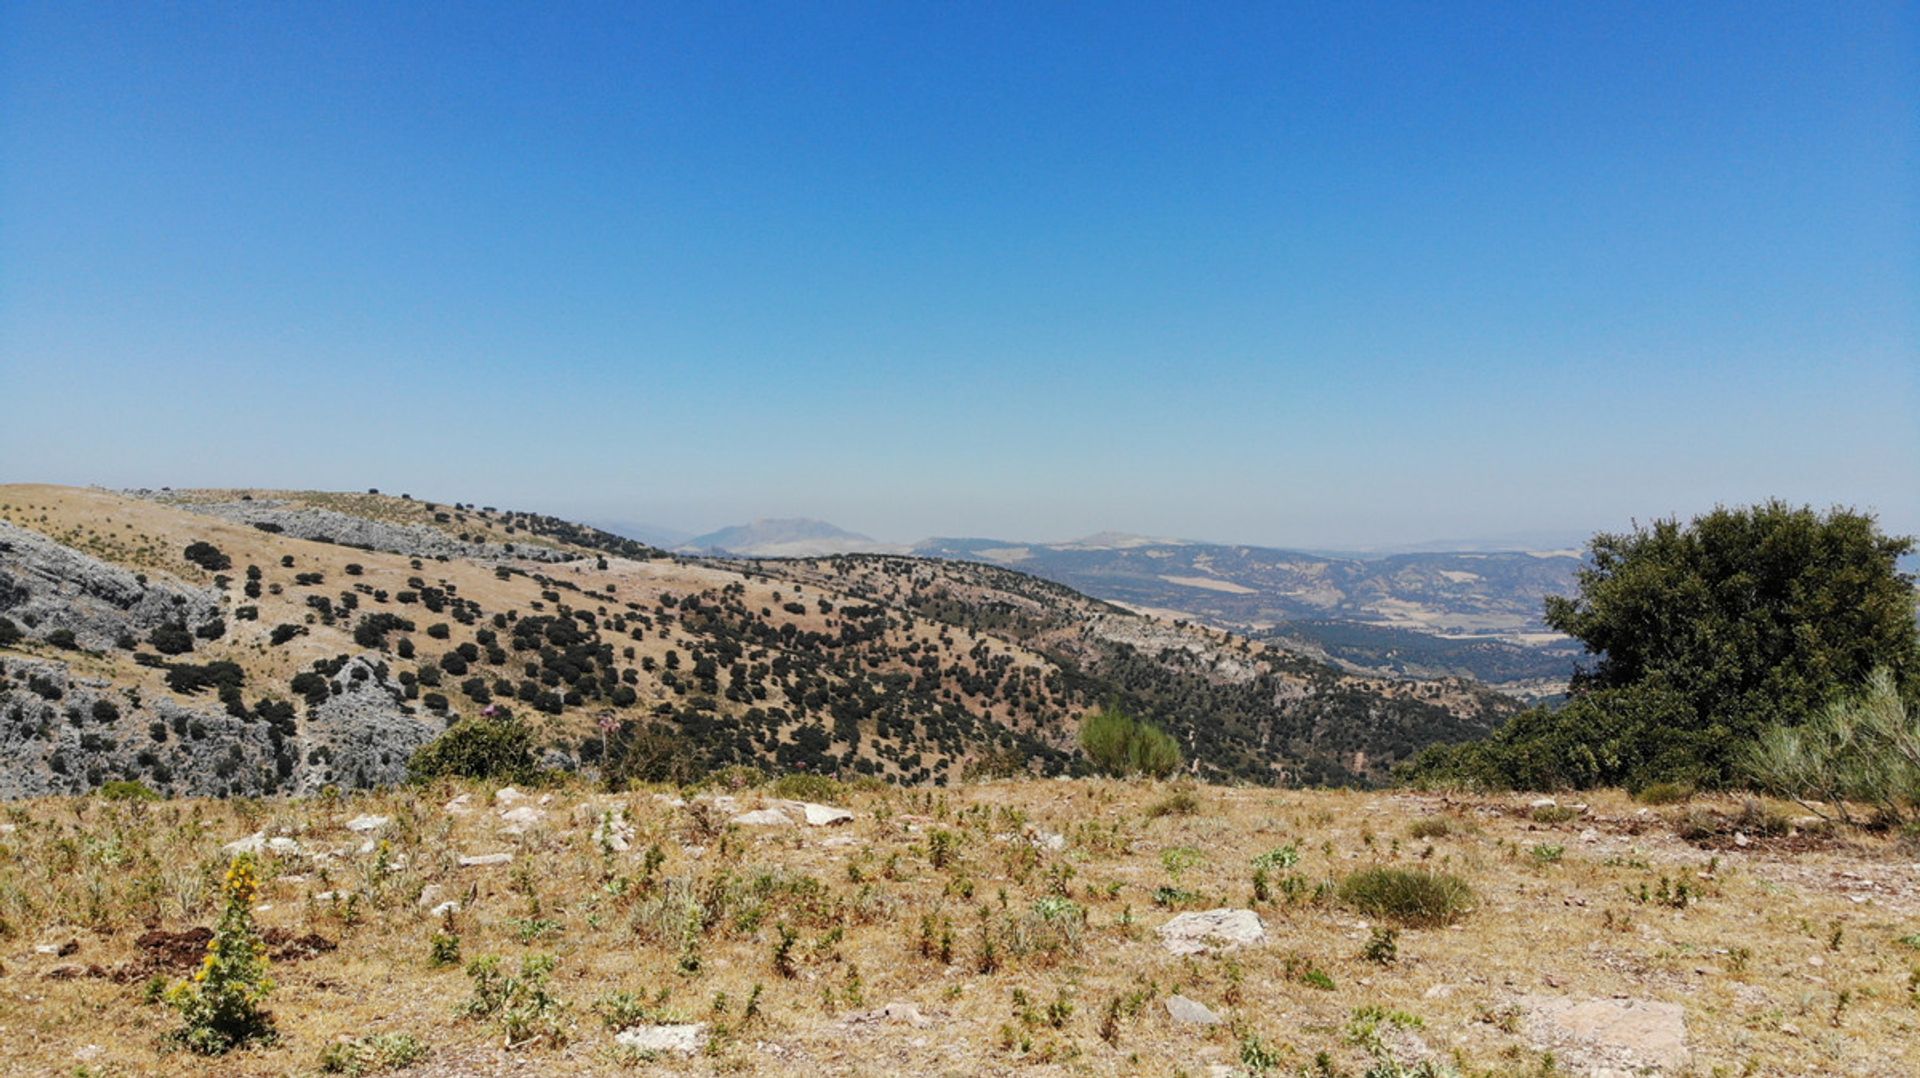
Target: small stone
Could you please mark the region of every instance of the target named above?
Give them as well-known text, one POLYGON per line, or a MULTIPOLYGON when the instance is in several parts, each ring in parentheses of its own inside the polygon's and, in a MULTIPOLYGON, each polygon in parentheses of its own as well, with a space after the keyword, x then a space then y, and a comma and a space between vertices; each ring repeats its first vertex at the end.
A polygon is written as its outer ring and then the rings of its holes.
POLYGON ((1065 836, 1059 833, 1036 828, 1029 835, 1030 842, 1037 848, 1055 852, 1064 850, 1066 846, 1065 836))
POLYGON ((792 820, 785 814, 776 809, 768 808, 747 812, 733 817, 733 823, 748 826, 784 826, 792 824, 792 820))
POLYGON ((853 1014, 846 1020, 850 1024, 880 1022, 891 1024, 902 1024, 918 1027, 931 1025, 931 1020, 924 1016, 915 1003, 895 1001, 875 1010, 853 1014))
POLYGON ((1170 1017, 1177 1022, 1188 1024, 1215 1025, 1222 1021, 1221 1017, 1203 1004, 1182 995, 1174 995, 1166 998, 1164 1005, 1170 1017))
POLYGON ((449 801, 444 807, 445 812, 455 815, 464 815, 473 812, 472 795, 467 793, 462 793, 449 801))
POLYGON ((456 900, 447 900, 433 907, 430 912, 433 917, 444 917, 451 913, 459 912, 463 908, 460 902, 456 900))
POLYGON ((1819 968, 1824 967, 1826 963, 1824 958, 1819 955, 1813 955, 1808 958, 1807 963, 1810 967, 1819 968))
POLYGON ((497 790, 493 798, 495 803, 502 806, 511 806, 527 799, 527 795, 510 786, 497 790))
POLYGON ((363 814, 347 822, 346 827, 349 831, 360 833, 367 833, 381 830, 391 823, 391 817, 369 814, 363 814))
POLYGON ((266 849, 273 854, 280 856, 294 856, 301 852, 301 846, 295 839, 284 837, 275 837, 266 842, 266 849))
POLYGON ((513 854, 509 852, 461 856, 458 862, 461 867, 482 867, 503 865, 512 862, 513 854))
POLYGON ((708 1038, 708 1027, 706 1023, 692 1023, 633 1027, 618 1033, 615 1038, 617 1043, 641 1052, 674 1052, 691 1055, 703 1050, 708 1038))
POLYGON ((445 894, 445 889, 439 884, 427 884, 421 891, 416 900, 416 905, 420 908, 429 908, 441 902, 445 894))
POLYGON ((1457 985, 1449 983, 1440 983, 1432 986, 1423 993, 1423 998, 1430 1000, 1446 999, 1452 996, 1458 989, 1457 985))
POLYGON ((1549 797, 1544 797, 1529 801, 1529 809, 1549 809, 1557 807, 1557 801, 1549 797))
POLYGON ((1734 836, 1734 842, 1736 846, 1743 848, 1749 846, 1751 841, 1745 833, 1737 831, 1734 836))

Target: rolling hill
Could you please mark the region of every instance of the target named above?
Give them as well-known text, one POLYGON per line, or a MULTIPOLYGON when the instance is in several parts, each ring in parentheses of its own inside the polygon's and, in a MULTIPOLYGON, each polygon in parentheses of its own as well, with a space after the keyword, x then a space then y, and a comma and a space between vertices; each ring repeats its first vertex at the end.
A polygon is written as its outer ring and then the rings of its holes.
POLYGON ((1429 743, 1476 737, 1513 711, 1513 701, 1462 679, 1423 681, 1358 675, 1276 644, 1137 614, 1028 574, 989 564, 886 555, 742 561, 680 556, 554 517, 397 496, 256 490, 128 492, 21 485, 0 488, 0 795, 81 792, 115 779, 136 779, 166 793, 245 794, 381 785, 403 779, 409 754, 460 716, 502 707, 534 720, 550 766, 587 770, 636 743, 668 746, 657 767, 687 775, 738 764, 940 783, 971 773, 1065 774, 1085 768, 1074 746, 1078 717, 1112 699, 1153 717, 1179 738, 1197 774, 1270 783, 1369 781, 1429 743))

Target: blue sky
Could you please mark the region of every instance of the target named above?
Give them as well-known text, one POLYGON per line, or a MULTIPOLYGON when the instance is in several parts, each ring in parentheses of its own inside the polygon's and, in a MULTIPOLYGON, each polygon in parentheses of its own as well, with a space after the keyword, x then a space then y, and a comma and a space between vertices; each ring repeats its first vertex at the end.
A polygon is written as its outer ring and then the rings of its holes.
POLYGON ((1220 4, 0 5, 0 480, 365 488, 702 529, 761 515, 815 515, 885 538, 977 534, 1053 539, 1107 529, 1284 545, 1353 546, 1506 534, 1570 535, 1767 496, 1877 508, 1890 528, 1920 532, 1920 17, 1914 4, 1499 5, 1220 4))

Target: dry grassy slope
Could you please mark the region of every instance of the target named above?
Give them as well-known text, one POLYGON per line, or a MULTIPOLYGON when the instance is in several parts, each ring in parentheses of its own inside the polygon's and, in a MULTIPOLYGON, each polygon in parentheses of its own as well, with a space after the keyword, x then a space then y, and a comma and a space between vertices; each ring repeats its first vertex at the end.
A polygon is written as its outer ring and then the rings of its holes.
MULTIPOLYGON (((1689 1058, 1656 1073, 1901 1076, 1920 1073, 1920 852, 1887 836, 1804 833, 1693 845, 1676 837, 1675 822, 1691 813, 1737 814, 1730 802, 1645 810, 1614 793, 1596 793, 1585 816, 1537 823, 1524 797, 1502 800, 1195 786, 1187 814, 1170 786, 1029 780, 910 790, 877 786, 812 791, 856 814, 838 828, 729 826, 707 790, 680 808, 667 788, 609 797, 571 786, 533 795, 543 817, 525 834, 508 835, 489 788, 441 786, 334 799, 116 804, 93 798, 14 803, 0 812, 0 1074, 313 1074, 321 1050, 341 1037, 408 1033, 432 1052, 410 1075, 607 1074, 1202 1074, 1239 1064, 1245 1037, 1259 1037, 1284 1073, 1309 1072, 1323 1050, 1337 1073, 1359 1074, 1372 1062, 1346 1035, 1367 1007, 1419 1020, 1386 1040, 1402 1064, 1428 1056, 1472 1075, 1588 1074, 1619 1059, 1542 1019, 1554 1002, 1627 999, 1679 1008, 1689 1058), (301 852, 269 858, 256 916, 267 927, 337 942, 337 950, 273 967, 280 1042, 213 1061, 162 1051, 172 1012, 142 1002, 142 977, 97 976, 140 968, 142 932, 211 924, 221 844, 257 831, 294 840, 301 852), (503 1050, 497 1026, 456 1016, 471 984, 459 969, 429 966, 429 936, 451 923, 465 957, 553 953, 566 1042, 503 1050), (1370 865, 1428 867, 1464 877, 1478 897, 1455 927, 1403 929, 1391 965, 1362 958, 1374 921, 1312 890, 1370 865), (646 998, 656 1016, 724 1024, 709 1055, 644 1065, 620 1056, 593 1003, 617 991, 646 998), (1182 904, 1255 908, 1269 935, 1234 954, 1173 957, 1154 934, 1176 912, 1154 901, 1164 885, 1192 893, 1182 904), (388 817, 389 875, 346 824, 366 812, 388 817), (1272 900, 1252 900, 1253 859, 1289 845, 1299 863, 1271 875, 1272 900), (1180 992, 1227 1019, 1215 1027, 1177 1025, 1163 1007, 1180 992), (633 828, 630 848, 611 852, 593 840, 594 821, 617 810, 633 828), (928 1025, 858 1020, 855 1016, 895 1001, 916 1004, 928 1025), (1036 932, 1037 903, 1066 897, 1072 931, 1036 932), (796 933, 791 979, 773 965, 782 923, 796 933), (459 867, 462 854, 510 852, 507 866, 459 867), (760 1017, 742 1025, 744 1001, 761 985, 760 1017), (951 922, 954 953, 942 961, 937 933, 951 922), (936 924, 931 955, 917 942, 926 916, 936 924), (423 909, 460 899, 450 923, 423 909), (996 941, 996 969, 981 968, 986 938, 996 941), (463 791, 476 812, 442 808, 463 791), (1684 906, 1658 899, 1685 881, 1684 906), (689 935, 689 899, 705 910, 689 935), (355 892, 353 907, 318 895, 355 892)), ((746 789, 731 812, 762 806, 774 791, 746 789)))

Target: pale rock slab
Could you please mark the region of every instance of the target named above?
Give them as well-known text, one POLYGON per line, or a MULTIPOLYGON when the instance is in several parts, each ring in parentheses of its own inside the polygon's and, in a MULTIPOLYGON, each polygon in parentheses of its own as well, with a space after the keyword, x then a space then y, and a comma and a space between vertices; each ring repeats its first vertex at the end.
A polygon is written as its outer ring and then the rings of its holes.
POLYGON ((1203 1004, 1182 995, 1175 994, 1166 998, 1164 1004, 1170 1018, 1184 1024, 1215 1025, 1222 1022, 1222 1017, 1203 1004))
POLYGON ((1690 1062, 1684 1008, 1681 1004, 1638 999, 1586 999, 1552 996, 1525 996, 1520 998, 1529 1034, 1537 1040, 1553 1045, 1563 1058, 1595 1073, 1605 1069, 1674 1071, 1687 1067, 1690 1062))
POLYGON ((692 1023, 633 1027, 618 1033, 615 1038, 618 1044, 643 1052, 672 1052, 691 1055, 703 1050, 708 1038, 708 1025, 704 1023, 692 1023))
POLYGON ((1157 932, 1169 953, 1177 955, 1208 953, 1233 949, 1261 942, 1266 935, 1263 923, 1255 912, 1247 909, 1219 908, 1212 910, 1182 913, 1158 928, 1157 932))

